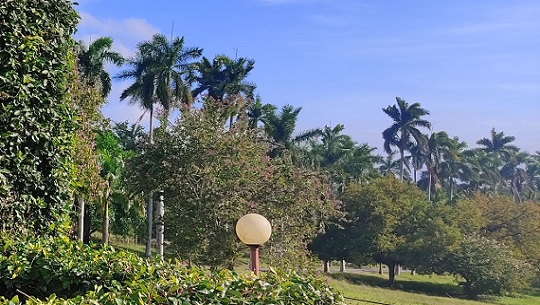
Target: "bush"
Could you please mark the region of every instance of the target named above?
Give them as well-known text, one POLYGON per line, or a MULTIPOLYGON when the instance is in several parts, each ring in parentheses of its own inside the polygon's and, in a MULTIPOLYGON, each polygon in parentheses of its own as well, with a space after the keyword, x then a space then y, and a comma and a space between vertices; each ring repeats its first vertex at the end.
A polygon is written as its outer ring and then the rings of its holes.
POLYGON ((529 266, 515 257, 514 253, 502 244, 488 238, 476 236, 467 236, 462 241, 458 249, 453 253, 449 255, 448 266, 448 271, 454 274, 461 276, 466 281, 463 283, 464 291, 469 297, 476 297, 481 294, 502 294, 512 292, 524 286, 527 281, 527 277, 529 266))
POLYGON ((0 244, 0 292, 4 297, 0 297, 0 304, 136 304, 327 304, 344 304, 342 297, 331 290, 322 280, 298 275, 294 272, 270 271, 257 278, 252 275, 240 275, 228 270, 211 273, 201 269, 185 267, 176 262, 147 261, 129 253, 117 251, 110 247, 95 248, 70 241, 66 238, 20 240, 3 238, 0 244))
POLYGON ((70 209, 71 156, 72 135, 75 127, 72 110, 68 105, 68 88, 74 63, 71 34, 74 32, 78 17, 69 0, 5 0, 0 3, 0 77, 0 226, 3 230, 24 231, 40 234, 68 229, 67 222, 70 209))

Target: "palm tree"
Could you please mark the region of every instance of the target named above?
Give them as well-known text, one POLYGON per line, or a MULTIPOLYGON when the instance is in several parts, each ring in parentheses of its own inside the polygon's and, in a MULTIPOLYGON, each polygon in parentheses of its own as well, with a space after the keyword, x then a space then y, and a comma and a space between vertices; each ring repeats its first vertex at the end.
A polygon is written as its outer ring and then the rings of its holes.
MULTIPOLYGON (((137 104, 150 112, 149 144, 153 145, 153 122, 154 104, 159 103, 167 114, 172 107, 189 105, 192 100, 188 85, 184 81, 184 77, 188 74, 191 60, 201 56, 202 50, 198 48, 184 48, 184 38, 176 38, 169 42, 163 34, 155 34, 150 41, 145 41, 137 45, 138 51, 135 57, 127 61, 130 68, 121 72, 117 77, 122 80, 131 79, 135 81, 121 93, 121 100, 128 98, 130 103, 137 104)), ((151 245, 153 213, 153 191, 149 191, 147 208, 148 226, 148 234, 146 248, 146 255, 151 256, 151 245)), ((162 242, 158 241, 160 255, 163 257, 162 248, 162 242)), ((161 214, 163 207, 158 207, 160 221, 164 218, 161 214)), ((158 232, 162 232, 162 220, 158 232)), ((163 238, 158 235, 158 239, 163 238)))
POLYGON ((250 104, 247 110, 248 123, 248 127, 252 129, 258 128, 260 122, 262 122, 266 114, 273 113, 276 109, 275 105, 269 104, 262 104, 262 101, 259 95, 257 95, 254 102, 250 104))
POLYGON ((111 51, 113 40, 109 37, 101 37, 94 41, 87 47, 82 40, 77 43, 77 50, 78 68, 88 85, 98 87, 101 92, 102 97, 105 98, 109 95, 112 87, 110 75, 105 69, 105 63, 111 63, 117 66, 123 65, 124 59, 118 52, 111 51))
POLYGON ((527 171, 522 165, 526 163, 528 158, 528 154, 523 152, 517 152, 510 157, 510 161, 505 164, 500 170, 500 174, 503 179, 509 182, 510 191, 512 194, 516 203, 521 203, 522 201, 521 193, 524 186, 528 188, 531 193, 534 192, 534 188, 531 185, 527 171))
POLYGON ((407 148, 410 147, 412 141, 419 145, 424 138, 418 127, 423 127, 431 129, 431 124, 429 121, 421 119, 422 116, 429 115, 429 111, 423 109, 419 103, 415 103, 409 106, 409 104, 404 100, 396 96, 397 105, 388 106, 387 108, 383 108, 383 112, 387 114, 394 122, 391 126, 383 131, 384 147, 385 150, 389 155, 392 151, 391 146, 395 146, 398 148, 400 155, 400 179, 403 181, 405 165, 405 157, 404 153, 407 148))
MULTIPOLYGON (((387 154, 387 156, 379 158, 379 165, 378 169, 380 173, 384 176, 389 175, 400 176, 401 174, 401 160, 397 160, 395 159, 396 151, 391 151, 391 152, 387 154)), ((405 170, 403 174, 404 174, 405 177, 409 177, 410 175, 409 171, 405 170)))
POLYGON ((465 142, 459 140, 457 137, 449 138, 445 132, 441 132, 438 139, 439 143, 438 149, 442 160, 439 164, 440 174, 441 179, 446 177, 448 180, 449 200, 453 201, 455 184, 456 179, 465 180, 466 178, 471 176, 471 170, 466 161, 464 151, 467 146, 465 142))
POLYGON ((264 125, 264 129, 271 142, 271 148, 269 154, 269 156, 273 158, 281 156, 284 151, 289 151, 294 153, 293 150, 296 144, 313 138, 321 133, 321 131, 317 129, 307 131, 295 136, 293 136, 296 126, 298 115, 302 108, 295 108, 289 104, 282 107, 280 114, 275 114, 276 107, 267 107, 264 115, 261 119, 264 125))
POLYGON ((254 67, 254 60, 241 57, 242 58, 232 59, 223 55, 218 55, 211 61, 205 57, 199 62, 193 64, 189 79, 191 84, 196 83, 196 87, 191 92, 193 98, 198 97, 202 92, 207 92, 208 96, 219 102, 224 103, 227 95, 243 94, 249 98, 253 98, 253 93, 256 87, 253 83, 247 82, 245 80, 249 73, 254 67))
POLYGON ((319 163, 321 168, 327 168, 337 163, 347 155, 351 153, 355 144, 351 137, 340 133, 344 130, 344 125, 338 123, 334 128, 326 126, 321 130, 316 130, 315 135, 320 137, 321 144, 315 144, 312 149, 312 153, 319 156, 320 161, 319 163))
POLYGON ((513 153, 519 150, 516 146, 508 144, 515 140, 515 136, 505 136, 503 132, 496 132, 494 128, 491 130, 491 134, 490 138, 483 138, 477 141, 477 144, 483 146, 481 149, 490 154, 493 154, 501 163, 508 159, 513 153))
POLYGON ((482 146, 479 149, 486 153, 486 157, 490 160, 488 164, 484 164, 490 166, 490 170, 499 174, 495 178, 499 178, 492 181, 493 188, 496 194, 498 192, 497 188, 502 182, 503 178, 500 171, 505 164, 509 164, 512 162, 511 157, 515 155, 519 150, 516 146, 509 144, 515 140, 515 137, 504 135, 504 132, 496 132, 493 127, 490 134, 490 138, 483 138, 477 141, 477 144, 482 146))

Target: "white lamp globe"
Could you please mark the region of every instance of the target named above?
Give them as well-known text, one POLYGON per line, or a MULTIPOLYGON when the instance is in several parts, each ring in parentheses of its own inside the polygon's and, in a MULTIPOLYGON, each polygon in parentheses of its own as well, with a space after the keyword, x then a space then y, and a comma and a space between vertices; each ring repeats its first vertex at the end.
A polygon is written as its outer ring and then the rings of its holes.
POLYGON ((236 225, 236 234, 244 244, 249 245, 261 245, 265 243, 270 237, 272 231, 270 222, 266 218, 261 215, 254 213, 243 215, 239 220, 236 225))

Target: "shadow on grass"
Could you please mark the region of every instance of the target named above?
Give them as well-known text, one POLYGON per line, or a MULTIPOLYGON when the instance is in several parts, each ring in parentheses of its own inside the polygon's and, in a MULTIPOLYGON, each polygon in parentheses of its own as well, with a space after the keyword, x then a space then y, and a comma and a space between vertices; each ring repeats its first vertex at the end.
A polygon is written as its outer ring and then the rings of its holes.
MULTIPOLYGON (((422 281, 401 280, 396 276, 396 284, 393 288, 398 290, 415 293, 420 293, 428 295, 436 296, 460 298, 466 298, 461 288, 455 284, 447 283, 434 283, 422 281)), ((332 273, 328 275, 337 280, 344 280, 356 285, 366 285, 383 288, 391 288, 388 283, 388 279, 368 274, 346 273, 332 273)))

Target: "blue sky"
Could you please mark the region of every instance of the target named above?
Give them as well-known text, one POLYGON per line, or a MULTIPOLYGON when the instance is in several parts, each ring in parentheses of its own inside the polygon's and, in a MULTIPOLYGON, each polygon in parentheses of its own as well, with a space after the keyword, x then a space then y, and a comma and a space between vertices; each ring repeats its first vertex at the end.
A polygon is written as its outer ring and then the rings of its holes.
MULTIPOLYGON (((394 104, 396 95, 410 103, 417 102, 432 113, 426 118, 434 124, 434 131, 444 130, 476 148, 476 140, 489 136, 491 128, 516 137, 515 145, 531 153, 540 149, 540 17, 540 1, 448 1, 414 0, 405 1, 315 0, 213 0, 186 1, 158 0, 151 1, 81 0, 76 7, 82 18, 76 38, 88 42, 100 36, 111 36, 115 42, 115 49, 128 57, 134 53, 136 44, 159 32, 169 36, 174 22, 174 35, 185 37, 186 45, 204 48, 205 57, 212 58, 217 54, 252 58, 257 62, 248 79, 257 84, 257 91, 264 102, 280 106, 288 104, 301 108, 297 131, 341 123, 345 125, 345 133, 351 135, 357 142, 379 147, 378 153, 382 154, 382 131, 393 123, 382 111, 384 107, 394 104)), ((129 84, 116 82, 108 103, 103 110, 105 115, 116 121, 134 120, 143 112, 135 107, 119 101, 120 92, 129 84)))

